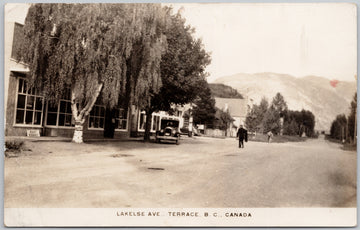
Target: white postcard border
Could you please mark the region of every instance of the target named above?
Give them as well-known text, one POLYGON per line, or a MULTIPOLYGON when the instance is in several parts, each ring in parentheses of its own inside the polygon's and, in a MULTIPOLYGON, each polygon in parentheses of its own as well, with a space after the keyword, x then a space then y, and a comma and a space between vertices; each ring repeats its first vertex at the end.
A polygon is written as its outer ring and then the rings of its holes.
POLYGON ((168 227, 177 226, 181 227, 196 226, 211 227, 209 226, 240 227, 256 226, 259 227, 280 227, 293 226, 304 227, 308 226, 317 227, 324 227, 328 226, 335 227, 352 227, 357 225, 357 212, 356 208, 157 208, 54 208, 5 208, 4 222, 6 227, 50 227, 54 226, 61 227, 85 227, 96 226, 100 227, 111 226, 135 227, 146 226, 164 226, 168 227))

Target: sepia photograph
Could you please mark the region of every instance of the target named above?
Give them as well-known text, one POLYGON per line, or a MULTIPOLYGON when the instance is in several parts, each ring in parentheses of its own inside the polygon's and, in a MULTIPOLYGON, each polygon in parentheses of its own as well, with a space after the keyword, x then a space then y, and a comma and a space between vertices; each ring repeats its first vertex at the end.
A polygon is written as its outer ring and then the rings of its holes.
POLYGON ((322 227, 357 226, 357 5, 352 3, 31 3, 6 3, 4 7, 4 157, 4 224, 9 227, 114 226, 233 226, 311 226, 322 227))

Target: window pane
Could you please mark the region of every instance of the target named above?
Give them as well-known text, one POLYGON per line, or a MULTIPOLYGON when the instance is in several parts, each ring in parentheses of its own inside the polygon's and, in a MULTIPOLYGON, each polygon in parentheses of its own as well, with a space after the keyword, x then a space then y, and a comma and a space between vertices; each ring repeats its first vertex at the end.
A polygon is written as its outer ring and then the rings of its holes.
POLYGON ((90 116, 94 116, 95 106, 93 106, 92 110, 90 112, 90 116))
POLYGON ((105 119, 101 118, 99 120, 99 128, 104 128, 104 120, 105 119))
POLYGON ((41 114, 43 113, 39 112, 35 112, 34 120, 34 124, 39 125, 41 124, 41 114))
POLYGON ((119 117, 120 119, 124 119, 124 110, 122 109, 120 109, 119 113, 119 117))
POLYGON ((33 111, 26 111, 25 123, 28 124, 32 124, 33 118, 33 111))
POLYGON ((23 82, 23 91, 21 92, 26 93, 27 91, 27 84, 25 80, 23 82))
POLYGON ((57 115, 56 113, 48 113, 47 116, 47 125, 56 125, 57 115))
POLYGON ((18 95, 17 109, 18 108, 25 108, 25 97, 27 96, 23 95, 18 95))
POLYGON ((34 96, 27 96, 27 101, 26 108, 29 109, 33 110, 34 108, 34 100, 35 100, 34 96))
POLYGON ((58 125, 60 126, 64 126, 65 124, 65 115, 63 114, 59 114, 59 121, 58 125))
POLYGON ((94 127, 94 118, 92 117, 90 117, 89 123, 89 127, 92 128, 94 127))
POLYGON ((33 95, 35 95, 35 88, 33 87, 29 90, 28 94, 33 95))
POLYGON ((65 113, 66 111, 66 102, 64 101, 60 101, 60 111, 61 113, 65 113))
POLYGON ((71 108, 71 102, 66 102, 66 113, 72 114, 70 113, 72 113, 71 108))
POLYGON ((99 116, 99 107, 97 106, 95 106, 95 114, 93 115, 98 116, 99 116))
POLYGON ((156 130, 156 120, 157 116, 155 116, 153 117, 152 130, 156 130))
POLYGON ((146 115, 145 114, 141 114, 140 119, 140 129, 145 129, 146 115))
POLYGON ((51 112, 57 112, 58 110, 58 104, 53 104, 49 102, 48 105, 48 111, 51 112))
POLYGON ((71 126, 72 122, 71 124, 72 118, 72 116, 70 115, 66 115, 65 118, 65 126, 71 126))
POLYGON ((126 120, 122 120, 121 123, 121 129, 126 129, 126 125, 127 121, 126 120))
POLYGON ((99 126, 99 118, 94 118, 94 128, 98 128, 99 126))
POLYGON ((19 123, 22 124, 24 123, 24 110, 17 110, 16 113, 16 123, 19 124, 19 123))
POLYGON ((36 100, 35 109, 41 111, 42 109, 43 102, 42 98, 38 97, 36 97, 36 100))
POLYGON ((105 116, 105 108, 104 107, 100 107, 100 116, 103 117, 105 116))
POLYGON ((115 122, 115 129, 120 129, 120 124, 118 119, 116 119, 115 122))
POLYGON ((22 93, 23 82, 24 80, 23 79, 19 79, 19 83, 18 92, 22 93))

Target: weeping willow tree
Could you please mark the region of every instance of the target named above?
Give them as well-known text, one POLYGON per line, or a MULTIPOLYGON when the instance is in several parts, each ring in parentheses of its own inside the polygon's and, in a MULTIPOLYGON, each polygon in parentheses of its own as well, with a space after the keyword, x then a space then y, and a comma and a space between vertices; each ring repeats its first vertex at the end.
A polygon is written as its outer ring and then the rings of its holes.
POLYGON ((162 57, 165 53, 167 49, 167 41, 165 33, 170 22, 168 11, 153 4, 146 4, 147 7, 151 8, 151 10, 142 9, 151 13, 145 14, 144 22, 145 21, 141 36, 134 42, 133 51, 128 60, 127 65, 129 67, 127 77, 133 97, 131 102, 139 108, 145 110, 147 115, 145 130, 145 138, 147 141, 146 135, 149 136, 151 123, 151 113, 148 113, 148 109, 151 105, 151 98, 160 91, 162 84, 160 66, 162 59, 162 57))
POLYGON ((140 104, 146 103, 141 98, 152 92, 157 92, 161 84, 158 68, 162 53, 166 50, 166 44, 162 29, 166 22, 160 5, 152 4, 33 4, 30 8, 25 22, 23 47, 19 51, 20 60, 30 65, 29 83, 41 89, 45 97, 52 103, 56 103, 64 96, 65 88, 71 88, 71 104, 72 114, 75 121, 75 128, 73 142, 82 143, 83 127, 86 119, 93 107, 100 93, 102 94, 101 102, 111 108, 119 104, 119 98, 126 98, 130 101, 140 104))

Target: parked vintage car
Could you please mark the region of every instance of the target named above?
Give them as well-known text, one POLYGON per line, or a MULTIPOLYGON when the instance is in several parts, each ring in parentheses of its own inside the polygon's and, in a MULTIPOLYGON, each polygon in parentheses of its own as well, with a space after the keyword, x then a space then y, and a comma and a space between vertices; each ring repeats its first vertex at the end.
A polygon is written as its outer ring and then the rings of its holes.
POLYGON ((176 144, 179 144, 180 137, 179 120, 163 119, 161 121, 160 128, 161 129, 156 132, 156 142, 161 142, 162 140, 171 141, 175 141, 176 144))

